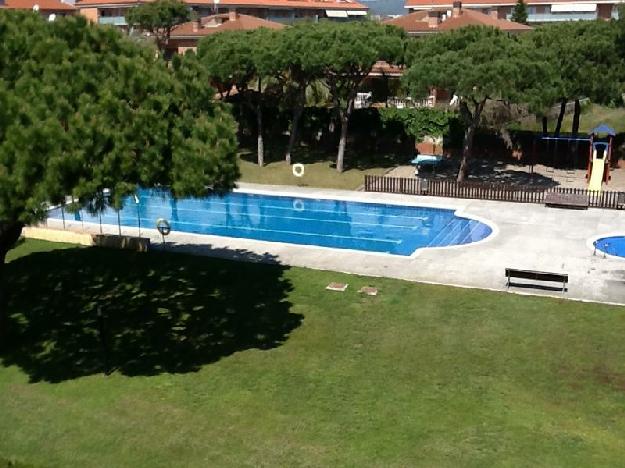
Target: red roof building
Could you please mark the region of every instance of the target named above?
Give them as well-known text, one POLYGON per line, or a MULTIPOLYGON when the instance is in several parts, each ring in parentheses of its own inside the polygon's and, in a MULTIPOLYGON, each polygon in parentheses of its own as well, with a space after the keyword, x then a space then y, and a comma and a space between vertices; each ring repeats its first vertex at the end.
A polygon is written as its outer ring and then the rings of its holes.
POLYGON ((427 11, 418 11, 386 21, 385 23, 397 26, 405 30, 409 35, 414 36, 425 35, 442 31, 457 29, 470 25, 487 26, 496 28, 506 32, 515 33, 519 33, 532 30, 532 27, 500 18, 496 11, 486 14, 478 10, 464 9, 462 2, 455 2, 452 8, 449 12, 440 8, 431 9, 427 11))
POLYGON ((31 10, 39 12, 42 16, 49 17, 52 15, 61 16, 74 14, 77 10, 72 4, 64 2, 60 0, 4 0, 4 3, 0 0, 0 6, 9 9, 31 10))
MULTIPOLYGON (((619 4, 624 3, 624 0, 524 0, 528 11, 528 23, 535 24, 564 21, 589 20, 618 18, 617 8, 619 4)), ((476 11, 495 16, 500 19, 510 19, 516 0, 462 0, 465 10, 476 11)), ((405 0, 405 8, 411 11, 429 11, 433 9, 441 9, 450 15, 453 8, 453 0, 405 0)))
MULTIPOLYGON (((326 18, 345 21, 352 19, 358 19, 367 15, 368 7, 355 0, 184 0, 200 17, 209 16, 232 11, 244 15, 252 16, 275 22, 286 23, 292 23, 301 20, 311 20, 315 21, 326 18)), ((84 16, 95 22, 102 24, 110 24, 122 27, 126 26, 125 16, 126 10, 145 2, 141 0, 76 0, 76 6, 84 16)))
POLYGON ((205 36, 224 31, 243 30, 252 30, 263 27, 270 29, 281 29, 285 27, 282 23, 278 23, 247 15, 239 14, 234 11, 228 13, 209 16, 200 18, 197 20, 182 24, 173 29, 167 49, 171 52, 182 53, 188 50, 195 50, 198 40, 205 36))

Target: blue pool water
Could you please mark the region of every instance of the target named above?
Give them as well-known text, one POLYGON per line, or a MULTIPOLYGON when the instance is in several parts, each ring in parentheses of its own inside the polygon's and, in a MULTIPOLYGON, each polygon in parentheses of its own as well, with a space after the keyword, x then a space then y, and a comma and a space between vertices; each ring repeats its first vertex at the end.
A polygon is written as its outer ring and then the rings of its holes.
MULTIPOLYGON (((336 248, 378 252, 407 256, 419 248, 448 246, 479 241, 490 235, 492 231, 488 225, 475 220, 455 216, 452 210, 431 208, 291 197, 261 195, 238 192, 228 194, 223 197, 214 196, 198 199, 174 199, 161 191, 143 190, 138 193, 139 204, 135 202, 134 197, 129 197, 120 213, 121 226, 137 227, 139 216, 142 228, 154 228, 157 218, 165 218, 170 222, 172 231, 177 231, 298 244, 304 244, 336 248)), ((65 213, 66 219, 98 223, 100 218, 82 211, 74 214, 65 213)), ((119 222, 115 210, 109 210, 102 214, 102 223, 115 225, 119 222)), ((49 217, 60 219, 62 215, 60 209, 50 211, 49 217)))
POLYGON ((598 250, 606 253, 609 255, 625 257, 625 236, 613 236, 597 239, 595 242, 595 246, 598 250))

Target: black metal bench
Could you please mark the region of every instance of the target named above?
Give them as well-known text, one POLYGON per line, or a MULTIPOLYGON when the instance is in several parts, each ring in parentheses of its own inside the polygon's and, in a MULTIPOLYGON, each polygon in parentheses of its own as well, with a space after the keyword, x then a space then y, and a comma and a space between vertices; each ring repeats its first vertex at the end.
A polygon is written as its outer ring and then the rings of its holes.
POLYGON ((587 209, 589 205, 587 194, 564 193, 554 192, 546 192, 544 201, 546 206, 582 209, 587 209))
POLYGON ((562 283, 562 292, 566 292, 566 286, 568 282, 568 274, 557 273, 515 269, 511 268, 506 268, 505 273, 507 280, 507 287, 510 287, 512 278, 524 279, 536 281, 553 282, 562 283))

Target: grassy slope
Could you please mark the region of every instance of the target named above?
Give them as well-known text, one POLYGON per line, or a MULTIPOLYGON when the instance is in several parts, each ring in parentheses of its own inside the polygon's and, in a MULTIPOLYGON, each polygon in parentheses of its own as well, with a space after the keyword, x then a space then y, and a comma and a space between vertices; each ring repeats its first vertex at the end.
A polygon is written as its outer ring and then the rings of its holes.
MULTIPOLYGON (((604 123, 615 129, 617 133, 621 133, 625 132, 625 108, 622 107, 612 108, 595 104, 591 104, 588 109, 584 109, 580 118, 580 132, 587 133, 600 124, 604 123)), ((570 132, 572 128, 572 122, 573 114, 567 114, 563 120, 562 129, 563 132, 570 132)), ((553 132, 556 124, 556 119, 549 119, 549 131, 553 132)), ((538 122, 528 130, 541 131, 540 122, 538 122)))
MULTIPOLYGON (((625 310, 616 307, 367 278, 295 268, 236 263, 155 252, 143 255, 94 249, 39 253, 14 260, 7 269, 14 286, 11 305, 21 344, 5 355, 0 371, 0 455, 39 465, 72 466, 459 466, 618 466, 625 451, 625 310), (111 361, 118 370, 107 377, 99 372, 101 354, 90 310, 94 303, 107 304, 106 313, 112 315, 110 334, 115 336, 111 361), (356 290, 367 283, 381 288, 378 297, 360 297, 356 290), (329 281, 349 282, 346 294, 323 291, 329 281)), ((17 254, 28 252, 34 246, 28 241, 17 254)))

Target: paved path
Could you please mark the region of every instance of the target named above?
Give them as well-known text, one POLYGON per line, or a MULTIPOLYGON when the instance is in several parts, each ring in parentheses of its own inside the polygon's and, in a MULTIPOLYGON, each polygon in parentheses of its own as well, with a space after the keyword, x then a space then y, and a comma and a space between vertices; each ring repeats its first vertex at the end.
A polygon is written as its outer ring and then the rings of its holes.
MULTIPOLYGON (((625 234, 625 211, 591 209, 583 211, 554 209, 538 205, 427 197, 280 186, 270 186, 240 183, 241 189, 303 196, 384 202, 452 208, 487 220, 497 228, 495 234, 486 241, 473 245, 440 249, 423 249, 415 256, 409 257, 250 240, 178 233, 172 233, 168 239, 168 249, 206 255, 246 260, 277 261, 289 265, 375 276, 383 276, 410 280, 488 289, 505 290, 504 267, 510 267, 568 273, 570 278, 569 291, 564 294, 536 289, 512 288, 515 292, 552 295, 577 299, 625 304, 625 259, 595 256, 588 243, 592 237, 617 233, 625 234)), ((68 229, 98 232, 100 227, 68 223, 68 229)), ((143 229, 142 234, 160 243, 157 231, 143 229)), ((125 234, 136 234, 137 229, 121 227, 125 234)), ((117 233, 117 226, 105 226, 106 232, 117 233)), ((49 227, 59 227, 59 221, 49 220, 49 227)))

